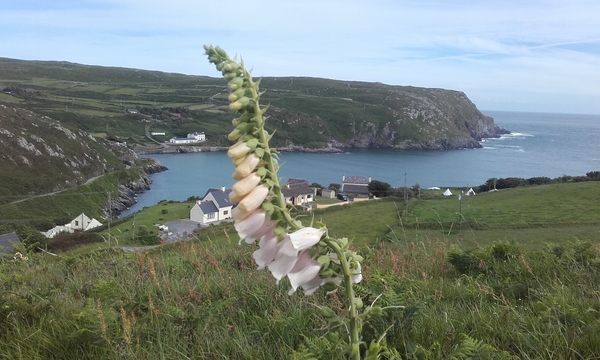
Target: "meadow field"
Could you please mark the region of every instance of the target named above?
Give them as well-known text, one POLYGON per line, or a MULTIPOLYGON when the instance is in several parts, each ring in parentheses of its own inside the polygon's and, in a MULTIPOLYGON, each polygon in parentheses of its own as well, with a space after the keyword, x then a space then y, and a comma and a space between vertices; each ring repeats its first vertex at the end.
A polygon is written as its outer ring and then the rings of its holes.
MULTIPOLYGON (((323 221, 332 235, 349 238, 354 249, 364 257, 363 280, 355 289, 365 304, 388 306, 381 317, 365 325, 362 338, 366 343, 383 336, 391 352, 381 358, 430 359, 598 359, 600 352, 600 196, 600 181, 519 188, 462 198, 462 216, 458 197, 423 196, 406 204, 400 199, 389 198, 297 214, 304 223, 323 221)), ((234 228, 229 223, 202 228, 193 240, 164 245, 143 252, 127 253, 107 243, 53 255, 33 253, 0 261, 0 358, 15 359, 288 359, 339 359, 338 346, 327 337, 319 306, 327 306, 342 314, 346 305, 342 293, 287 296, 287 280, 278 285, 267 271, 257 271, 252 258, 253 246, 239 244, 234 228)), ((164 201, 136 214, 136 226, 148 226, 184 217, 193 203, 164 201)), ((111 227, 112 236, 123 236, 118 245, 128 242, 132 218, 125 218, 111 227)))

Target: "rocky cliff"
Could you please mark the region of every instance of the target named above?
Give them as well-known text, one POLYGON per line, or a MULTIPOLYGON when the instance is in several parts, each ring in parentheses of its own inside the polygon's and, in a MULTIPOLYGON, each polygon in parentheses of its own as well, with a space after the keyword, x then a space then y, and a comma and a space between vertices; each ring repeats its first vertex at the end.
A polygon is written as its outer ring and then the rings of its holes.
POLYGON ((275 131, 274 141, 282 148, 307 150, 313 147, 323 151, 332 148, 387 148, 410 149, 453 149, 482 147, 479 143, 483 138, 495 137, 508 132, 495 124, 492 118, 481 113, 463 92, 443 89, 395 86, 378 83, 348 82, 323 79, 303 78, 267 78, 260 84, 267 89, 264 96, 271 104, 269 111, 271 129, 275 131))

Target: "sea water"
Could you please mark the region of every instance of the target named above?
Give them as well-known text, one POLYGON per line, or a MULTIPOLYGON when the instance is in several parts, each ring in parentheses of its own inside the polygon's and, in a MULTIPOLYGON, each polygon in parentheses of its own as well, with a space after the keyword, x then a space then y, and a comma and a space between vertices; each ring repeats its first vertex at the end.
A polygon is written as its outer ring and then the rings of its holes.
MULTIPOLYGON (((459 150, 411 150, 355 149, 339 154, 281 153, 279 175, 284 183, 289 178, 300 178, 326 186, 332 183, 341 184, 343 176, 358 175, 385 182, 397 187, 419 185, 424 188, 431 187, 476 187, 491 178, 517 177, 528 178, 542 176, 553 178, 565 175, 578 176, 590 171, 600 171, 600 115, 482 111, 495 119, 495 124, 512 132, 507 135, 482 141, 483 148, 459 150)), ((135 206, 120 215, 125 216, 146 206, 153 205, 162 200, 184 200, 191 196, 203 196, 208 188, 231 187, 235 181, 231 178, 234 168, 225 152, 215 153, 173 154, 147 155, 157 159, 170 170, 151 175, 151 190, 139 195, 135 206)))

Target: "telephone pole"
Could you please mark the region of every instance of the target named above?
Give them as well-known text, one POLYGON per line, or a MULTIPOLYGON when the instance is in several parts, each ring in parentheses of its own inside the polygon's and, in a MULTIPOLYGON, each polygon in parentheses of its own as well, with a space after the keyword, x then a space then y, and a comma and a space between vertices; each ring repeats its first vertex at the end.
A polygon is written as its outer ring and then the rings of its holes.
POLYGON ((407 209, 408 209, 408 205, 407 200, 408 202, 407 185, 407 173, 405 173, 404 176, 404 192, 403 190, 404 196, 404 200, 406 208, 407 209))

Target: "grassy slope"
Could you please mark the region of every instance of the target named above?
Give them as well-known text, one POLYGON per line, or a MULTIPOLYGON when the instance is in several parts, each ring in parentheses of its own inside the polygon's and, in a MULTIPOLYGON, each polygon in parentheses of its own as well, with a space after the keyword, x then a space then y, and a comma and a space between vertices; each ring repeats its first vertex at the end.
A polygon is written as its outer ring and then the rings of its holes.
POLYGON ((533 247, 540 247, 545 242, 561 241, 567 239, 594 239, 598 237, 598 228, 600 208, 600 182, 583 182, 568 184, 558 184, 512 189, 480 194, 476 196, 468 197, 463 196, 463 221, 461 230, 459 218, 460 204, 456 195, 449 198, 421 201, 412 205, 410 212, 401 226, 396 227, 390 237, 399 241, 420 242, 428 238, 456 241, 460 239, 470 245, 479 244, 487 244, 499 240, 515 241, 533 247))
POLYGON ((90 183, 71 188, 48 196, 33 197, 17 203, 8 203, 0 206, 0 219, 4 222, 22 222, 38 228, 50 229, 56 224, 63 224, 83 212, 90 217, 96 218, 102 221, 103 211, 108 201, 109 193, 113 196, 118 196, 118 184, 139 180, 143 170, 136 167, 130 169, 118 171, 105 175, 90 183))
MULTIPOLYGON (((227 143, 222 121, 230 121, 232 116, 227 110, 225 83, 222 79, 130 69, 89 66, 60 62, 23 61, 0 58, 0 85, 34 89, 40 92, 20 102, 22 106, 58 119, 65 123, 92 132, 108 132, 134 143, 145 143, 144 124, 139 116, 125 116, 125 108, 145 108, 145 112, 155 112, 151 109, 183 107, 193 109, 183 121, 166 116, 156 130, 167 131, 165 139, 191 131, 204 131, 209 139, 206 145, 222 145, 227 143)), ((357 133, 370 131, 374 126, 380 130, 374 131, 380 135, 384 125, 390 123, 405 140, 415 141, 430 140, 440 135, 430 121, 436 122, 445 116, 458 116, 459 121, 445 124, 446 135, 452 136, 464 131, 464 119, 472 119, 477 110, 457 92, 369 83, 302 78, 264 78, 261 86, 268 91, 263 95, 264 104, 272 104, 269 126, 277 131, 273 140, 275 145, 285 145, 287 140, 312 147, 321 147, 333 138, 346 142, 357 133), (431 105, 435 107, 430 113, 435 115, 426 121, 422 116, 410 117, 405 111, 416 108, 420 111, 431 105), (425 132, 418 131, 425 126, 430 129, 425 132)))
MULTIPOLYGON (((0 282, 4 291, 0 292, 0 357, 77 359, 83 356, 94 358, 250 358, 255 359, 288 358, 305 347, 327 358, 335 358, 321 338, 323 321, 311 303, 326 305, 341 312, 341 295, 287 296, 285 280, 279 288, 267 272, 255 271, 251 258, 252 246, 239 246, 231 225, 205 228, 197 241, 179 243, 141 254, 106 251, 55 258, 35 254, 27 261, 0 262, 0 282)), ((435 355, 438 348, 445 357, 455 354, 465 334, 490 346, 519 358, 544 359, 569 358, 594 358, 600 351, 600 308, 596 290, 600 284, 600 240, 597 234, 589 238, 593 243, 569 242, 559 234, 551 240, 560 243, 536 252, 502 242, 489 247, 461 250, 451 238, 423 240, 408 248, 401 242, 376 241, 393 223, 398 213, 393 199, 333 208, 316 214, 315 219, 324 219, 332 233, 352 237, 359 252, 364 255, 364 280, 356 290, 368 304, 379 296, 378 303, 385 305, 404 305, 406 309, 388 310, 383 318, 365 328, 365 341, 378 336, 387 328, 387 344, 411 359, 415 349, 435 355), (458 254, 464 262, 474 260, 475 267, 463 274, 448 262, 451 254, 458 254)), ((478 196, 467 200, 471 210, 478 209, 480 221, 494 224, 495 228, 477 233, 485 241, 492 241, 496 230, 510 227, 510 216, 492 223, 497 214, 487 210, 499 205, 511 205, 511 216, 522 219, 520 227, 526 227, 527 219, 536 220, 533 229, 516 229, 520 231, 539 231, 541 226, 556 226, 555 200, 565 205, 562 210, 572 213, 574 220, 560 226, 565 230, 600 224, 587 214, 597 212, 598 183, 580 183, 537 188, 519 189, 478 196), (539 220, 534 212, 548 215, 539 220), (581 199, 569 204, 568 198, 581 199)), ((185 213, 189 204, 165 202, 144 210, 136 220, 145 221, 185 213)), ((410 213, 426 218, 431 209, 443 214, 456 201, 442 198, 415 203, 410 213)), ((489 349, 481 349, 480 358, 492 358, 489 349)))

